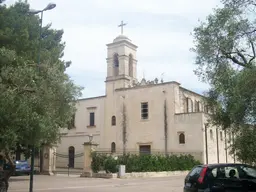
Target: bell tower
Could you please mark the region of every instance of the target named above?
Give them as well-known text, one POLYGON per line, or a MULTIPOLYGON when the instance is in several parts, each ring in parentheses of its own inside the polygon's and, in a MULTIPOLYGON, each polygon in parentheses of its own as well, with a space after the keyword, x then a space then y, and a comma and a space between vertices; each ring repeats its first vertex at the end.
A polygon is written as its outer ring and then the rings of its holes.
POLYGON ((106 84, 106 88, 111 84, 114 89, 122 88, 126 88, 132 85, 132 82, 137 80, 137 63, 136 56, 137 46, 131 42, 131 41, 127 36, 123 35, 123 28, 126 24, 124 24, 122 20, 122 23, 118 26, 121 27, 121 35, 117 36, 113 41, 112 43, 107 44, 107 71, 106 84))

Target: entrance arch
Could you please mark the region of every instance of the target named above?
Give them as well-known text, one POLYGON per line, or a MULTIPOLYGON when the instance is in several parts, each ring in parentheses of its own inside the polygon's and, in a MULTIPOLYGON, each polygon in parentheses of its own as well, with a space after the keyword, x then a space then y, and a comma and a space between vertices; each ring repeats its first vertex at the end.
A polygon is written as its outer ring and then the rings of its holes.
POLYGON ((75 160, 74 162, 75 158, 75 148, 72 146, 70 146, 68 150, 68 159, 69 157, 68 162, 69 168, 74 168, 74 166, 75 160))

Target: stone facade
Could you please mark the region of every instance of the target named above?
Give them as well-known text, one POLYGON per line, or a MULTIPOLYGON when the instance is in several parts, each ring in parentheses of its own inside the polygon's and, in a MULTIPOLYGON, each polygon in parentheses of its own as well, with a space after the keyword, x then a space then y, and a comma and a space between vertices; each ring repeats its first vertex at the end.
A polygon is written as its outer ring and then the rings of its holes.
MULTIPOLYGON (((89 135, 93 135, 93 141, 98 144, 97 150, 104 152, 111 152, 121 153, 125 150, 128 152, 164 152, 178 154, 192 154, 199 160, 204 163, 233 162, 233 158, 226 151, 228 144, 223 131, 216 132, 216 127, 207 126, 208 112, 207 105, 204 105, 204 97, 198 94, 184 88, 177 82, 164 82, 155 78, 152 82, 144 79, 138 82, 137 75, 137 60, 136 56, 137 46, 130 41, 126 36, 121 35, 114 39, 113 43, 107 44, 107 63, 106 94, 103 96, 92 98, 78 100, 77 105, 77 109, 71 129, 63 129, 61 141, 57 149, 57 167, 65 167, 71 160, 65 157, 71 153, 76 154, 83 152, 83 143, 89 141, 89 135), (64 158, 62 154, 67 154, 64 158)), ((77 156, 73 161, 73 167, 78 168, 83 168, 83 157, 77 156)))

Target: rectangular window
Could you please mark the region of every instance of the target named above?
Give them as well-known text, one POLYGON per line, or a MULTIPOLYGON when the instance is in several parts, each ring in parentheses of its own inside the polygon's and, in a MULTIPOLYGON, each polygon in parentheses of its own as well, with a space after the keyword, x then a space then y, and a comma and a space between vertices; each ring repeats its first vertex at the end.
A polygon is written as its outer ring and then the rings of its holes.
POLYGON ((151 154, 151 146, 149 145, 141 145, 140 144, 139 149, 140 154, 149 154, 147 155, 151 154))
POLYGON ((144 102, 142 103, 141 104, 141 119, 148 119, 148 102, 144 102))
POLYGON ((89 126, 95 126, 95 113, 94 112, 90 112, 90 122, 89 126))
POLYGON ((75 127, 75 114, 73 114, 71 121, 72 128, 73 127, 75 127))
POLYGON ((75 115, 76 114, 72 115, 72 117, 70 121, 69 123, 68 121, 68 128, 69 130, 75 128, 75 115))

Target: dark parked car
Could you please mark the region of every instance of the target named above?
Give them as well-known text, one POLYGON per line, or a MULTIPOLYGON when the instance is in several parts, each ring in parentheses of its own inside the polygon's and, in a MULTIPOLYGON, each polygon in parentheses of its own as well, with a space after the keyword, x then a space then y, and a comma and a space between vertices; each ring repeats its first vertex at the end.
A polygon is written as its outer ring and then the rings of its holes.
POLYGON ((188 174, 185 179, 184 186, 184 192, 256 192, 256 168, 245 164, 213 164, 209 165, 203 165, 195 166, 188 174))

